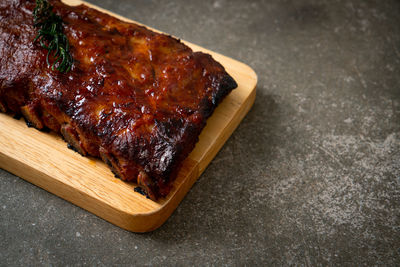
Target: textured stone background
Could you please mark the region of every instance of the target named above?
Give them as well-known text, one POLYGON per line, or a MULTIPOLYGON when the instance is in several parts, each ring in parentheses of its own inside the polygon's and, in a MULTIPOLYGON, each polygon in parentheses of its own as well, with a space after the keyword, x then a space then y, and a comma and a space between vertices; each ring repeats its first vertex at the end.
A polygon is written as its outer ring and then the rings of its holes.
POLYGON ((254 68, 259 77, 256 102, 253 108, 169 220, 159 230, 146 234, 134 234, 120 229, 77 207, 0 169, 0 265, 47 265, 78 264, 99 265, 122 264, 153 265, 282 265, 295 264, 308 266, 345 265, 380 265, 393 266, 400 263, 400 8, 400 1, 314 1, 310 0, 288 1, 200 1, 90 0, 95 4, 158 29, 247 63, 254 68))

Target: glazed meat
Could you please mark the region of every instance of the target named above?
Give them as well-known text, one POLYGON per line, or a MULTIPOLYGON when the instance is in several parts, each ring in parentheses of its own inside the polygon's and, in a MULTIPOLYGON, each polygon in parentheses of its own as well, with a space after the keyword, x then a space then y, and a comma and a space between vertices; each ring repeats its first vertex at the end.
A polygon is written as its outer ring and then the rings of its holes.
POLYGON ((99 157, 109 165, 114 174, 124 180, 137 182, 153 200, 167 195, 183 161, 193 149, 200 133, 218 103, 237 85, 220 64, 207 54, 195 52, 175 38, 154 32, 142 26, 124 22, 83 5, 77 6, 68 6, 58 1, 49 1, 54 7, 53 11, 63 19, 64 32, 69 41, 71 54, 74 60, 71 71, 64 73, 51 69, 46 62, 47 51, 34 41, 37 31, 33 24, 33 12, 36 1, 22 0, 1 0, 0 8, 0 111, 15 115, 23 115, 28 124, 40 130, 48 129, 61 133, 68 144, 81 154, 99 157))

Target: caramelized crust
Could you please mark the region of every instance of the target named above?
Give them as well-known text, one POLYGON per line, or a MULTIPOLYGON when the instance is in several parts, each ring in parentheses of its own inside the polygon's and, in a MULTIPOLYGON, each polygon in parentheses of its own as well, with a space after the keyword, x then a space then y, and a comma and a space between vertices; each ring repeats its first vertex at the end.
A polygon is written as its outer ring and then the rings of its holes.
POLYGON ((212 59, 210 55, 193 51, 178 40, 163 34, 159 34, 139 25, 124 22, 83 5, 72 7, 58 1, 51 1, 55 11, 64 21, 64 32, 69 40, 74 63, 71 71, 66 74, 51 70, 46 63, 46 50, 33 43, 36 33, 33 22, 34 1, 22 0, 1 0, 0 7, 0 111, 23 116, 29 124, 39 129, 48 128, 62 134, 65 140, 79 153, 102 158, 117 176, 124 180, 137 182, 152 199, 166 196, 170 190, 171 181, 175 178, 182 162, 192 150, 207 119, 221 100, 237 85, 220 64, 212 59))

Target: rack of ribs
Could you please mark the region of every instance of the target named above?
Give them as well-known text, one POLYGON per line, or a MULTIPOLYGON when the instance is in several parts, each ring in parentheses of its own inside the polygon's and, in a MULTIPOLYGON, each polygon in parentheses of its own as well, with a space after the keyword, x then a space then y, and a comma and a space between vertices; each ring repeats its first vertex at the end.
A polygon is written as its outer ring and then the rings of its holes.
POLYGON ((98 157, 108 164, 115 175, 124 180, 136 182, 152 200, 167 196, 183 161, 193 149, 208 118, 220 102, 237 84, 224 68, 208 54, 195 52, 175 38, 152 31, 142 26, 122 21, 84 5, 68 6, 58 0, 49 1, 54 7, 53 11, 62 18, 64 32, 69 41, 71 54, 74 60, 71 71, 64 73, 52 69, 46 62, 47 51, 34 41, 38 31, 33 24, 34 1, 24 0, 1 0, 0 8, 0 111, 16 116, 23 115, 28 125, 41 130, 51 130, 61 134, 69 146, 81 154, 98 157))

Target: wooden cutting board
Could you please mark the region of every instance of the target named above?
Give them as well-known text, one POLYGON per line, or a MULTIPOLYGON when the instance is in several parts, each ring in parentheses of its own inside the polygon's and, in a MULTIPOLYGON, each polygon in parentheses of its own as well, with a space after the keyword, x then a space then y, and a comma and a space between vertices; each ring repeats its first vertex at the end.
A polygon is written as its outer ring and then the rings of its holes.
MULTIPOLYGON (((189 43, 184 42, 195 51, 202 51, 210 54, 225 67, 227 71, 238 83, 238 88, 228 95, 218 107, 208 121, 194 150, 185 161, 169 195, 165 198, 155 202, 134 191, 136 184, 124 182, 114 177, 109 168, 100 160, 89 157, 83 157, 68 148, 65 142, 57 135, 53 133, 44 133, 32 128, 28 128, 23 120, 16 120, 5 114, 0 114, 0 167, 95 214, 100 217, 114 224, 130 231, 143 232, 154 230, 165 222, 235 129, 253 104, 255 99, 256 74, 250 67, 240 62, 189 43)), ((132 21, 90 4, 85 4, 126 21, 132 21)), ((64 0, 66 4, 75 5, 83 3, 77 0, 64 0)))

